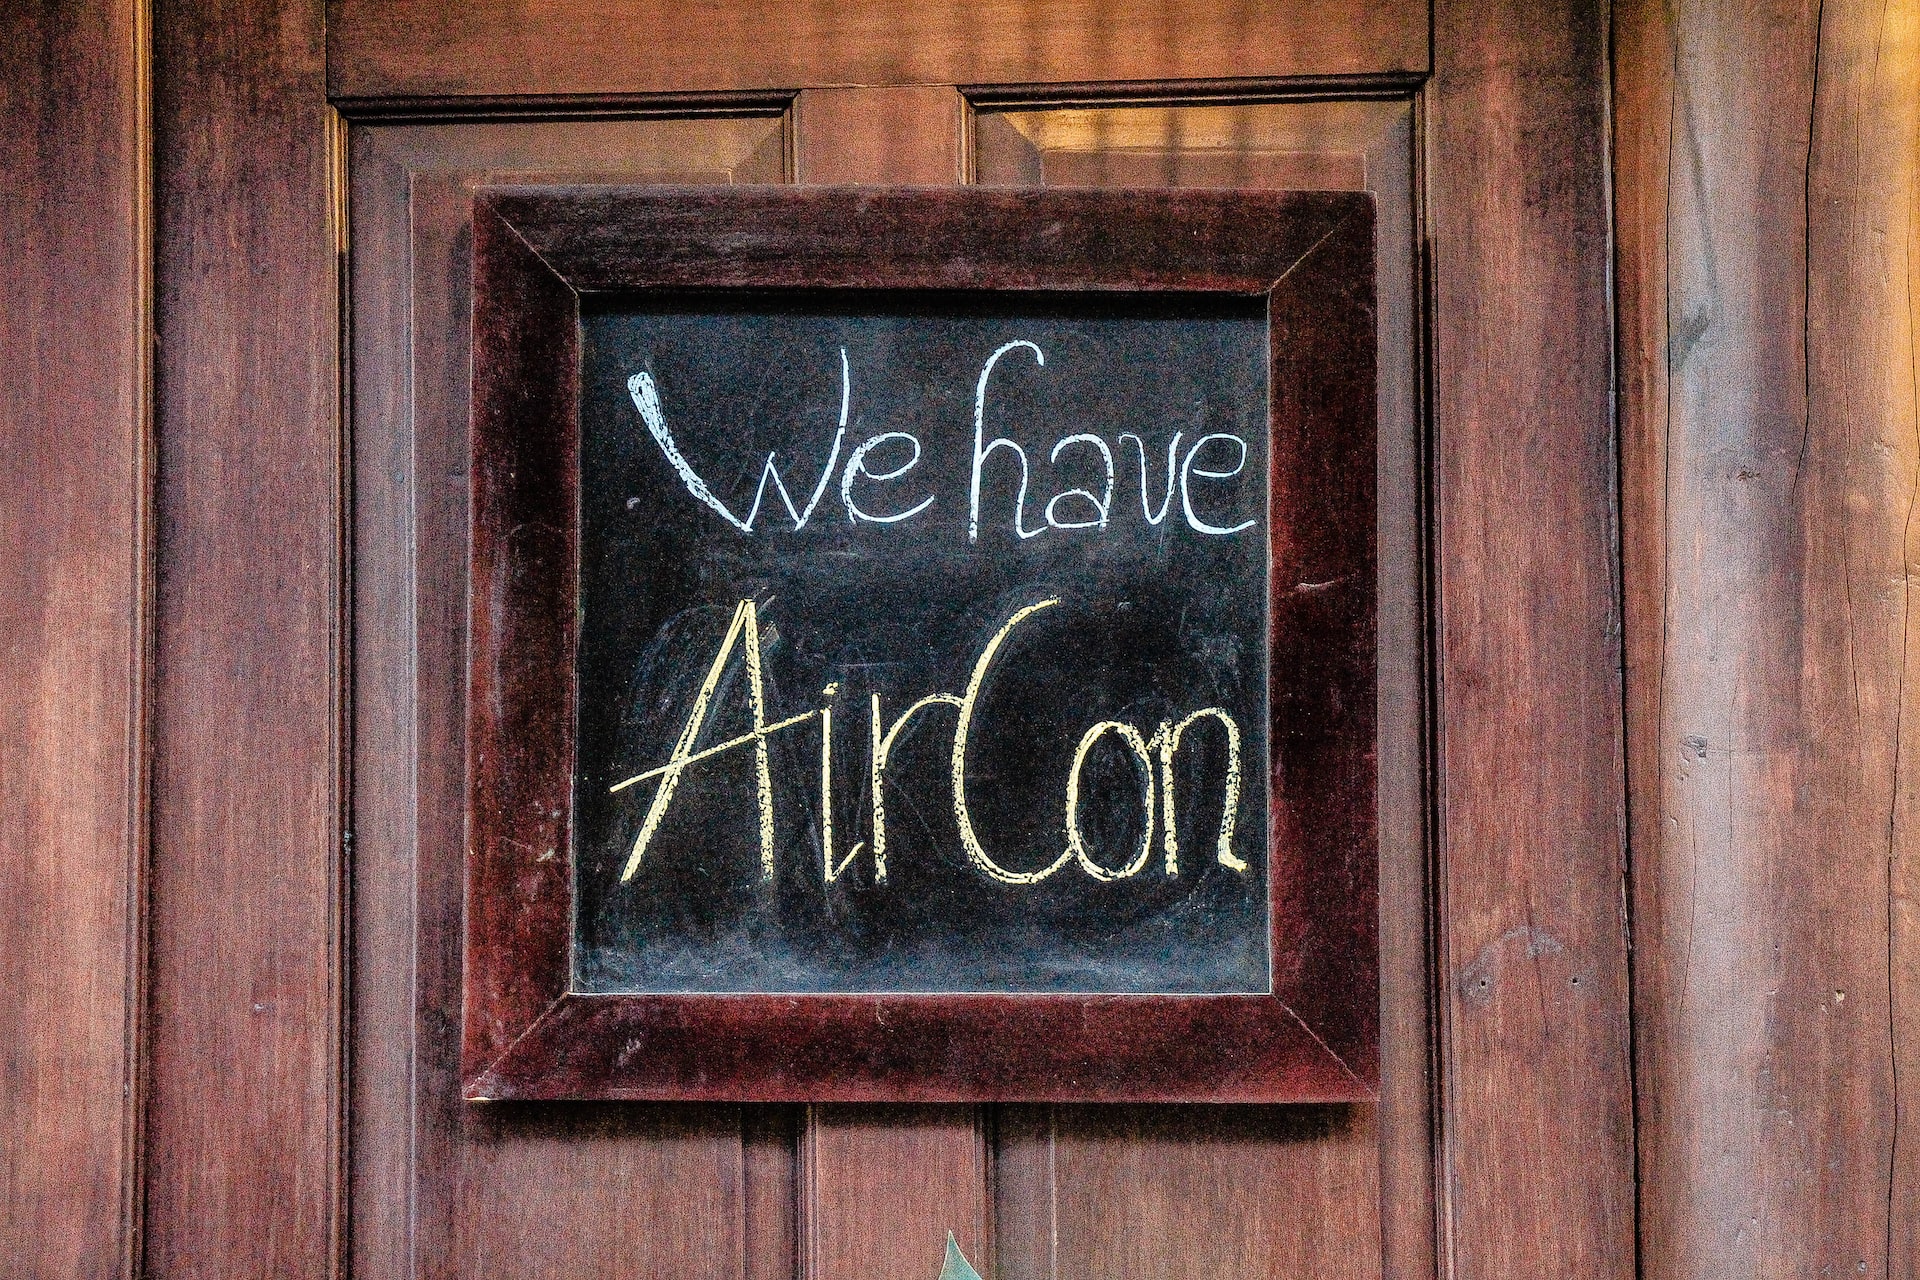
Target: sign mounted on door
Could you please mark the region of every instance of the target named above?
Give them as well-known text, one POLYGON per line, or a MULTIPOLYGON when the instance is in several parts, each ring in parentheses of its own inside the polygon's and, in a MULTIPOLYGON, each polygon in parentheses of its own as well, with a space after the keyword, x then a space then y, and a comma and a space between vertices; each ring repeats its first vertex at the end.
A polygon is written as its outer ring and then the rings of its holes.
POLYGON ((494 188, 476 197, 465 1062, 469 1097, 1334 1100, 1372 1095, 1377 1032, 1374 769, 1374 367, 1372 203, 1365 195, 1315 194, 494 188))

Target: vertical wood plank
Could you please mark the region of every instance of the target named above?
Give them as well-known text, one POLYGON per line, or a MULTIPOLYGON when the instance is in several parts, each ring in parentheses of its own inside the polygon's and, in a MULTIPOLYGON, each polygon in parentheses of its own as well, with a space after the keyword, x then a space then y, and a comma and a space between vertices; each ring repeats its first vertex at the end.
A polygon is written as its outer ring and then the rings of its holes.
POLYGON ((1623 0, 1614 8, 1614 146, 1618 360, 1625 704, 1632 877, 1630 898, 1637 941, 1634 963, 1637 1164, 1640 1178, 1639 1237, 1642 1274, 1650 1280, 1675 1276, 1687 1253, 1675 1226, 1688 1215, 1683 1206, 1661 1203, 1684 1183, 1661 1127, 1668 1105, 1648 1095, 1649 1088, 1669 1088, 1657 1065, 1669 1040, 1660 957, 1671 949, 1670 929, 1661 918, 1663 868, 1669 863, 1660 798, 1670 766, 1661 737, 1667 593, 1669 374, 1667 263, 1676 81, 1669 7, 1645 0, 1623 0))
POLYGON ((1056 1108, 1050 1105, 1007 1105, 995 1109, 992 1139, 992 1173, 995 1280, 1053 1280, 1059 1273, 1059 1174, 1057 1160, 1056 1108))
POLYGON ((1462 1277, 1561 1275, 1626 1278, 1634 1273, 1634 1174, 1624 899, 1622 742, 1611 397, 1604 10, 1569 0, 1440 0, 1435 9, 1435 78, 1428 89, 1433 401, 1436 461, 1441 840, 1439 868, 1443 1269, 1462 1277))
MULTIPOLYGON (((420 720, 415 692, 416 619, 406 550, 414 545, 410 477, 413 464, 409 434, 385 425, 409 421, 413 406, 406 370, 411 296, 406 211, 409 174, 375 142, 377 135, 361 128, 352 132, 349 293, 351 313, 353 527, 352 638, 352 807, 350 1013, 352 1044, 347 1063, 351 1156, 348 1173, 351 1231, 348 1274, 359 1280, 408 1278, 414 1246, 413 1143, 415 1058, 423 1047, 414 1032, 416 961, 412 883, 405 894, 382 892, 384 885, 412 880, 420 720)), ((452 1053, 452 1028, 440 1033, 452 1053)))
POLYGON ((958 91, 948 86, 926 85, 877 88, 809 89, 797 95, 794 108, 798 182, 820 184, 875 183, 950 185, 964 180, 965 103, 958 91))
POLYGON ((1435 1273, 1434 1109, 1430 818, 1432 805, 1426 725, 1431 710, 1427 575, 1429 512, 1425 485, 1426 450, 1420 339, 1424 303, 1420 296, 1414 112, 1410 106, 1367 152, 1367 187, 1376 194, 1379 228, 1380 413, 1379 770, 1382 999, 1379 1204, 1383 1275, 1390 1280, 1424 1280, 1435 1273))
POLYGON ((0 261, 0 351, 8 352, 9 386, 0 420, 0 498, 8 547, 0 565, 0 765, 6 798, 0 812, 0 1080, 0 1257, 12 1275, 92 1278, 131 1274, 136 1225, 140 922, 145 800, 144 705, 148 491, 148 173, 146 8, 136 1, 81 3, 44 0, 10 7, 0 51, 0 236, 10 248, 0 261))
POLYGON ((1057 1107, 1057 1277, 1308 1276, 1366 1280, 1382 1275, 1378 1138, 1375 1107, 1057 1107))
POLYGON ((155 1275, 292 1278, 337 1270, 339 1190, 338 930, 341 510, 333 131, 323 85, 323 5, 262 0, 162 0, 155 15, 158 530, 153 746, 154 771, 146 1265, 155 1275))
POLYGON ((453 1182, 448 1236, 427 1274, 452 1277, 673 1276, 696 1280, 735 1280, 743 1275, 740 1120, 734 1107, 653 1107, 619 1104, 569 1102, 526 1106, 463 1106, 457 1122, 457 1148, 448 1152, 453 1182))
POLYGON ((802 1152, 802 1243, 808 1280, 836 1280, 840 1277, 930 1277, 938 1274, 947 1233, 951 1230, 964 1253, 978 1263, 990 1255, 991 1231, 986 1143, 980 1108, 952 1106, 815 1106, 810 1108, 802 1152))
POLYGON ((766 1105, 742 1107, 742 1280, 796 1280, 800 1268, 799 1233, 798 1141, 802 1112, 795 1107, 766 1105))
POLYGON ((1920 1078, 1920 915, 1920 796, 1911 773, 1920 721, 1906 706, 1920 668, 1920 637, 1912 626, 1920 452, 1914 298, 1920 279, 1920 5, 1847 1, 1669 6, 1635 0, 1618 8, 1616 98, 1629 720, 1635 836, 1636 986, 1645 1275, 1820 1274, 1901 1277, 1920 1275, 1920 1132, 1900 1085, 1920 1078))
MULTIPOLYGON (((809 1107, 801 1142, 800 1207, 802 1274, 808 1280, 937 1274, 947 1231, 953 1232, 970 1259, 983 1260, 991 1241, 986 1117, 980 1107, 809 1107)), ((800 94, 793 112, 798 181, 818 183, 955 183, 961 180, 965 106, 956 90, 942 85, 898 88, 809 91, 800 94)))

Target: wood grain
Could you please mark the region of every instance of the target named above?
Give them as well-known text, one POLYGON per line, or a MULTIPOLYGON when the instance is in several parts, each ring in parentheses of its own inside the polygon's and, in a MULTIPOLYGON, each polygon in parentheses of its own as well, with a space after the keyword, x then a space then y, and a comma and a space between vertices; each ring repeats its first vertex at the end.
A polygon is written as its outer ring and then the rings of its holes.
POLYGON ((994 1250, 990 1274, 1001 1280, 1051 1280, 1058 1275, 1059 1186, 1057 1118, 1060 1108, 1049 1105, 1002 1105, 991 1109, 989 1134, 994 1250))
POLYGON ((1443 1117, 1441 1164, 1443 1272, 1464 1276, 1572 1275, 1623 1278, 1634 1274, 1634 1171, 1624 890, 1622 743, 1607 254, 1606 31, 1601 13, 1587 4, 1445 0, 1436 6, 1436 63, 1428 119, 1438 611, 1439 951, 1443 1117))
POLYGON ((1298 1276, 1371 1278, 1382 1274, 1377 1145, 1372 1108, 1072 1108, 1058 1109, 1058 1276, 1298 1276))
POLYGON ((923 86, 811 89, 797 95, 794 106, 796 181, 814 184, 875 183, 949 185, 963 180, 965 159, 963 141, 967 105, 958 91, 946 85, 923 86))
POLYGON ((1912 763, 1920 722, 1907 708, 1920 647, 1911 623, 1920 455, 1913 298, 1920 279, 1920 13, 1914 5, 1625 3, 1616 11, 1617 201, 1630 758, 1635 847, 1636 997, 1644 1274, 1659 1279, 1704 1273, 1920 1275, 1920 1134, 1901 1084, 1920 1077, 1917 805, 1912 763))
POLYGON ((578 681, 573 666, 579 609, 579 297, 513 228, 482 203, 471 214, 471 367, 468 567, 466 765, 467 873, 464 894, 462 1073, 468 1079, 515 1044, 568 991, 571 966, 574 725, 562 709, 574 706, 578 681))
POLYGON ((994 0, 990 3, 901 5, 893 0, 857 0, 829 5, 773 0, 731 4, 494 0, 450 7, 433 0, 334 0, 329 9, 329 90, 336 98, 374 102, 412 98, 650 94, 873 85, 964 85, 1354 76, 1423 72, 1428 66, 1428 16, 1425 4, 1355 0, 1295 0, 1281 5, 1249 0, 1203 5, 1146 0, 994 0))
POLYGON ((12 6, 0 56, 0 232, 11 249, 0 262, 0 351, 8 352, 9 388, 0 422, 0 506, 6 531, 0 574, 0 768, 6 799, 0 809, 0 1080, 0 1256, 11 1275, 98 1278, 132 1274, 139 1183, 136 1151, 145 785, 144 703, 149 474, 147 323, 149 302, 145 11, 138 3, 44 3, 12 6))
POLYGON ((800 1275, 800 1156, 798 1141, 804 1125, 804 1108, 784 1106, 742 1106, 742 1280, 793 1280, 800 1275))
POLYGON ((420 818, 412 799, 420 769, 411 754, 439 744, 420 740, 413 663, 415 619, 403 549, 413 536, 407 499, 411 452, 378 426, 406 420, 412 403, 404 376, 410 275, 393 265, 409 261, 405 169, 386 161, 364 130, 355 130, 350 143, 350 299, 353 311, 350 439, 354 494, 351 536, 354 685, 350 724, 354 777, 349 811, 356 847, 350 866, 349 1042, 346 1062, 350 1126, 349 1195, 349 1275, 386 1278, 405 1276, 411 1271, 414 1101, 408 1080, 436 1081, 432 1070, 415 1071, 415 1059, 456 1043, 451 1027, 416 1038, 414 985, 419 967, 414 935, 411 841, 420 818), (391 220, 370 216, 397 206, 403 215, 391 220), (379 891, 395 883, 407 885, 406 894, 379 891))
POLYGON ((1141 150, 1104 152, 1058 152, 1044 157, 1046 185, 1075 186, 1144 187, 1176 186, 1251 189, 1353 190, 1365 188, 1365 161, 1362 155, 1334 152, 1285 152, 1258 154, 1197 155, 1190 151, 1141 150))
POLYGON ((658 1108, 574 1103, 539 1107, 470 1106, 460 1115, 449 1221, 443 1253, 436 1247, 433 1273, 454 1276, 670 1275, 695 1280, 735 1280, 743 1270, 742 1146, 739 1116, 734 1108, 658 1108))
POLYGON ((155 626, 151 896, 151 1048, 145 1263, 154 1274, 289 1278, 331 1274, 340 1240, 339 882, 342 788, 341 525, 336 178, 319 5, 236 1, 155 8, 158 394, 158 587, 155 626))
POLYGON ((970 1260, 984 1261, 991 1249, 991 1224, 984 1109, 970 1106, 908 1107, 810 1106, 802 1144, 801 1188, 802 1276, 817 1280, 846 1276, 917 1276, 938 1273, 946 1234, 951 1231, 970 1260))
POLYGON ((974 114, 975 181, 990 185, 1133 187, 1205 187, 1280 190, 1370 190, 1406 181, 1407 149, 1382 148, 1388 134, 1408 113, 1407 99, 1362 100, 1189 102, 1174 100, 1116 105, 986 104, 974 114), (1381 167, 1380 181, 1368 182, 1369 163, 1381 167))
POLYGON ((1214 191, 1149 192, 1130 202, 1107 192, 1063 189, 1046 192, 880 188, 849 190, 753 188, 729 192, 580 186, 564 190, 505 183, 486 193, 487 202, 577 290, 846 288, 1114 292, 1220 292, 1260 295, 1282 283, 1280 273, 1301 262, 1349 215, 1371 222, 1371 201, 1343 192, 1268 192, 1239 197, 1214 191), (1249 219, 1256 205, 1271 219, 1263 234, 1249 219), (1060 220, 1057 231, 1036 225, 1042 214, 1060 220))

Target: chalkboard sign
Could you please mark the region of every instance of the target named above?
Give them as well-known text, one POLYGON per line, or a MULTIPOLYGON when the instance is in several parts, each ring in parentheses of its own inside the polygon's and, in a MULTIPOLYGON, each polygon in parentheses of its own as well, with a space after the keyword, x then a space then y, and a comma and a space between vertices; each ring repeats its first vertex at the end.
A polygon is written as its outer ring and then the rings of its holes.
POLYGON ((1328 1098, 1368 1096, 1374 1069, 1372 217, 1366 197, 1209 194, 600 190, 487 191, 475 206, 473 521, 465 1056, 469 1097, 1328 1098))
POLYGON ((1009 300, 983 295, 799 296, 610 300, 583 311, 579 688, 575 807, 577 984, 580 991, 952 991, 1263 992, 1269 989, 1267 886, 1267 330, 1260 299, 1009 300))

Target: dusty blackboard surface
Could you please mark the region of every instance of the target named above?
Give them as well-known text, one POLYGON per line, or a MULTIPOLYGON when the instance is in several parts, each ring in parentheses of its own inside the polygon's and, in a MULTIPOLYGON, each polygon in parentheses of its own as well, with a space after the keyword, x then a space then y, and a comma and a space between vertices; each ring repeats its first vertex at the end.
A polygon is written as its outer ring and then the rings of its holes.
POLYGON ((590 297, 581 310, 579 611, 574 819, 574 989, 583 992, 913 992, 1263 993, 1271 989, 1268 869, 1268 324, 1264 297, 835 293, 590 297))

